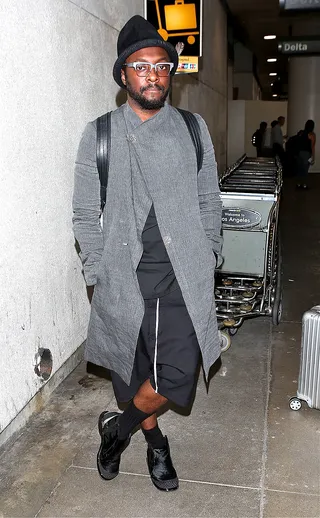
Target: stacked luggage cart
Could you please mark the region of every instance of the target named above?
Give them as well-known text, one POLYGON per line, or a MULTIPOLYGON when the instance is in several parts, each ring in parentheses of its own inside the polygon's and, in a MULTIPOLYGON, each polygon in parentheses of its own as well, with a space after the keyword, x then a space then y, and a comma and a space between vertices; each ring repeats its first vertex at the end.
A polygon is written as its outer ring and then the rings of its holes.
POLYGON ((222 341, 222 352, 231 346, 231 338, 238 330, 245 319, 265 315, 271 316, 274 325, 280 322, 282 307, 281 269, 281 248, 278 222, 280 198, 282 183, 282 170, 278 158, 249 158, 245 155, 226 171, 220 181, 221 196, 223 204, 222 223, 224 243, 222 253, 225 262, 216 272, 215 298, 217 315, 222 341))

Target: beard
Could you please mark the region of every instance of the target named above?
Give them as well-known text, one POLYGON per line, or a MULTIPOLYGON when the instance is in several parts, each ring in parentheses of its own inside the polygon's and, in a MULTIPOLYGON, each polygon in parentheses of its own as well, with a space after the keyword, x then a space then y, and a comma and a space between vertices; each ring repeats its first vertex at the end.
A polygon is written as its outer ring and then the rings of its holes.
POLYGON ((152 87, 157 89, 162 92, 162 96, 157 99, 148 99, 142 94, 148 90, 151 86, 141 87, 139 91, 134 90, 130 82, 126 76, 126 83, 127 91, 131 98, 139 104, 142 109, 147 110, 154 110, 161 109, 164 105, 170 91, 171 85, 171 80, 169 87, 166 89, 162 86, 155 84, 152 85, 152 87))

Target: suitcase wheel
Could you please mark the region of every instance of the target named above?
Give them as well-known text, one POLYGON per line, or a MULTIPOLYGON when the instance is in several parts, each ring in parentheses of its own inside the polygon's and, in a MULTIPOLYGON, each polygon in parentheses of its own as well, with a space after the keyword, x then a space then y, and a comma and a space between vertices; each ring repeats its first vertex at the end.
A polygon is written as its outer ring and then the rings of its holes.
POLYGON ((300 399, 296 397, 292 397, 289 402, 289 406, 291 410, 296 411, 300 410, 302 406, 302 403, 300 399))

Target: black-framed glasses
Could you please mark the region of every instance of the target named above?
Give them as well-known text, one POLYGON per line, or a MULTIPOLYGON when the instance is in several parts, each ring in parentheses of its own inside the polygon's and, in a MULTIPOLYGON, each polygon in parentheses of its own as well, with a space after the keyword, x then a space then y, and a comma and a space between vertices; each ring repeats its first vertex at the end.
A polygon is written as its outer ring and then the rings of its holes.
POLYGON ((135 70, 136 74, 140 77, 147 77, 153 69, 159 77, 167 77, 170 73, 174 66, 174 63, 170 62, 162 62, 154 64, 146 62, 134 62, 130 63, 125 63, 124 65, 135 70))

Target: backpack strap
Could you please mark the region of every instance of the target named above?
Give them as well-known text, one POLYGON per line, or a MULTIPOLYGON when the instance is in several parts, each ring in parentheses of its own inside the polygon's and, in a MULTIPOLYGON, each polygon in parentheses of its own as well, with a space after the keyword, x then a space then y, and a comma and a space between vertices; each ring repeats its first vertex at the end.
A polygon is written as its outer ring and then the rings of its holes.
MULTIPOLYGON (((100 184, 101 211, 102 213, 106 202, 106 193, 107 189, 109 168, 111 145, 111 111, 97 118, 97 133, 96 154, 97 166, 99 174, 100 184)), ((198 121, 195 116, 191 112, 178 108, 175 109, 180 113, 186 124, 196 151, 198 172, 201 170, 203 161, 203 147, 200 128, 198 121)))
POLYGON ((100 187, 101 211, 102 213, 106 202, 106 193, 108 181, 109 165, 110 160, 111 142, 111 112, 108 112, 97 119, 97 133, 96 154, 98 173, 99 171, 100 187))
POLYGON ((198 121, 194 114, 188 111, 178 108, 175 109, 180 113, 184 120, 187 126, 192 140, 194 145, 197 157, 197 162, 198 174, 201 169, 203 162, 203 147, 200 128, 198 121))

